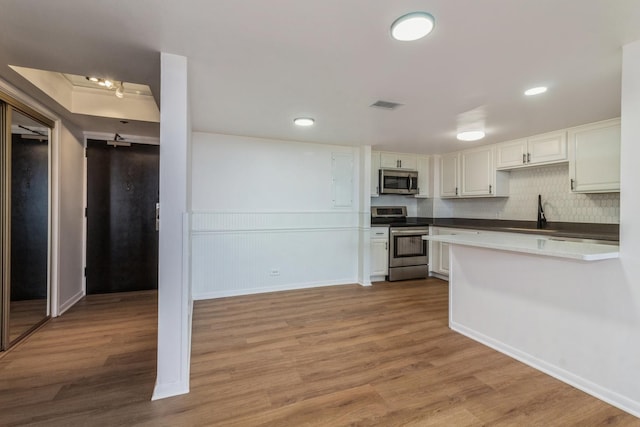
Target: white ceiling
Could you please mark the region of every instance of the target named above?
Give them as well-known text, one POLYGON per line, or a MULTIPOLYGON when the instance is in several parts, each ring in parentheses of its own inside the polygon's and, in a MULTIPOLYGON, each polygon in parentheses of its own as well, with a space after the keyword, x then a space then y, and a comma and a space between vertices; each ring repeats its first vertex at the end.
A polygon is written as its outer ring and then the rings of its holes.
POLYGON ((354 145, 369 144, 381 149, 426 153, 453 151, 474 144, 493 143, 618 116, 620 112, 621 49, 624 44, 640 39, 640 0, 330 0, 312 1, 290 0, 137 0, 85 1, 0 0, 0 76, 38 99, 85 130, 157 135, 157 125, 130 123, 128 129, 108 128, 119 124, 104 119, 64 115, 50 100, 9 68, 7 64, 82 75, 99 75, 148 85, 159 99, 159 51, 188 56, 193 130, 303 141, 354 145), (429 37, 414 43, 393 41, 389 35, 389 24, 400 15, 415 10, 426 10, 436 17, 436 28, 429 37), (478 143, 463 143, 455 141, 456 121, 462 113, 481 107, 486 119, 487 138, 478 143), (378 99, 405 104, 393 112, 367 107, 378 99), (549 86, 549 93, 526 99, 521 92, 540 83, 549 86), (316 127, 294 128, 292 118, 304 115, 316 118, 316 127))

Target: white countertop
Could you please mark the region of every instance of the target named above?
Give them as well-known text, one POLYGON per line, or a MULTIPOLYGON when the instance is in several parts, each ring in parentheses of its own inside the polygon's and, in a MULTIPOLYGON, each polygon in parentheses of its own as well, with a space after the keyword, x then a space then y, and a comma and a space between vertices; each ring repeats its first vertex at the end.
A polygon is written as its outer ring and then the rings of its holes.
POLYGON ((532 235, 512 233, 480 233, 474 234, 438 235, 422 236, 425 240, 485 248, 547 256, 591 261, 619 258, 619 246, 615 245, 567 241, 563 241, 561 237, 554 237, 539 235, 532 235))

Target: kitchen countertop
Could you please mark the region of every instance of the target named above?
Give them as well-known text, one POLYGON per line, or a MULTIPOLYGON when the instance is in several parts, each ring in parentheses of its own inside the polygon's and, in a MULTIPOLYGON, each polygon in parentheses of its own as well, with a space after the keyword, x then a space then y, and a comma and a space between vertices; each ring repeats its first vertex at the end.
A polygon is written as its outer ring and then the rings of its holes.
POLYGON ((611 244, 601 244, 566 241, 553 237, 512 233, 514 234, 496 234, 479 232, 475 233, 452 235, 436 235, 422 236, 424 240, 484 248, 554 257, 591 261, 619 258, 619 246, 611 244))
POLYGON ((371 226, 391 226, 395 227, 412 226, 430 226, 474 229, 479 230, 541 235, 542 234, 552 237, 564 237, 584 239, 603 240, 614 242, 619 241, 619 224, 578 223, 556 222, 548 222, 545 229, 536 229, 536 221, 497 220, 452 218, 408 217, 406 221, 398 221, 392 222, 382 219, 372 219, 371 226))

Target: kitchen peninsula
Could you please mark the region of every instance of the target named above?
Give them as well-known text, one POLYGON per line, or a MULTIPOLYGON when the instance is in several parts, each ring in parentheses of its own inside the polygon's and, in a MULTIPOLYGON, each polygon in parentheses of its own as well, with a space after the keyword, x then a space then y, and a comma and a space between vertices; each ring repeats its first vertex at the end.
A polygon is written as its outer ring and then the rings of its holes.
MULTIPOLYGON (((620 306, 613 310, 613 295, 620 295, 629 291, 619 284, 624 283, 624 271, 620 268, 618 246, 613 244, 584 243, 558 239, 550 236, 479 232, 474 234, 424 236, 426 240, 450 243, 449 299, 449 326, 456 331, 506 354, 589 393, 611 402, 620 398, 603 384, 607 384, 607 372, 594 371, 592 366, 602 366, 600 361, 610 356, 611 351, 621 340, 630 339, 622 332, 610 333, 628 322, 629 307, 620 306), (612 318, 611 312, 618 313, 612 318)), ((627 358, 636 356, 619 354, 619 363, 628 363, 627 358)))

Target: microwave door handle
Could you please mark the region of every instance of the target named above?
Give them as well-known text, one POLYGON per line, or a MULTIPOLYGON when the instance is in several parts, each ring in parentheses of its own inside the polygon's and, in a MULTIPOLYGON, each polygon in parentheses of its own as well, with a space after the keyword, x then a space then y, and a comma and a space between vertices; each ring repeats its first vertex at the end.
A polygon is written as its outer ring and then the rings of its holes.
POLYGON ((408 178, 408 185, 407 190, 410 191, 412 187, 412 178, 410 175, 408 178))

